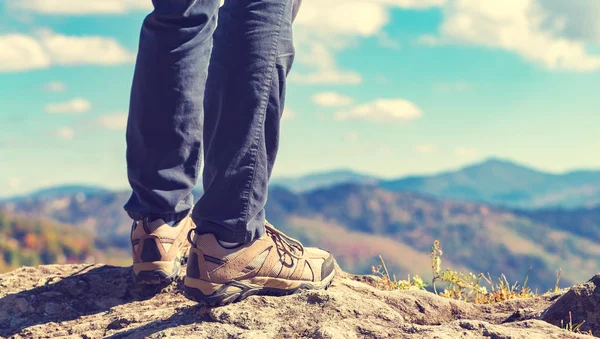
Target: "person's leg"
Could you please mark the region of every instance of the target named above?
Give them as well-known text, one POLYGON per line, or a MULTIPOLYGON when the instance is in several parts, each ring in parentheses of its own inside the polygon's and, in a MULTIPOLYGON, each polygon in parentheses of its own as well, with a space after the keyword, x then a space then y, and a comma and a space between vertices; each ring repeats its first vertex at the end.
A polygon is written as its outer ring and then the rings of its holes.
POLYGON ((192 240, 183 291, 187 297, 207 305, 221 305, 242 300, 255 294, 286 295, 304 289, 326 289, 335 277, 335 260, 330 253, 314 248, 306 248, 298 241, 284 234, 271 225, 265 224, 264 207, 267 197, 267 187, 277 152, 279 137, 279 124, 283 108, 286 76, 291 66, 294 53, 292 42, 291 24, 298 2, 293 0, 229 0, 221 11, 209 72, 206 95, 204 195, 194 209, 192 216, 198 228, 192 240))
POLYGON ((192 216, 197 226, 198 233, 213 233, 221 241, 246 243, 263 235, 265 219, 264 208, 267 198, 267 187, 277 152, 279 137, 279 125, 283 107, 286 76, 290 69, 294 55, 292 40, 292 22, 299 5, 300 0, 227 0, 219 13, 219 24, 214 35, 214 42, 205 95, 204 156, 205 164, 203 176, 204 194, 193 210, 192 216))
POLYGON ((216 24, 219 0, 153 0, 154 10, 144 21, 141 32, 139 48, 131 95, 130 108, 127 130, 127 155, 128 177, 134 193, 124 207, 134 221, 131 236, 134 275, 138 283, 154 284, 171 281, 179 275, 182 263, 187 259, 189 244, 186 237, 194 225, 187 216, 193 204, 191 192, 197 182, 202 146, 203 98, 213 34, 216 24))
POLYGON ((132 89, 127 130, 127 166, 129 181, 134 192, 125 206, 127 213, 135 220, 160 218, 168 222, 178 221, 188 214, 193 205, 191 192, 197 181, 202 149, 203 98, 212 43, 212 37, 216 24, 219 0, 153 0, 154 10, 144 21, 141 32, 139 48, 132 89))

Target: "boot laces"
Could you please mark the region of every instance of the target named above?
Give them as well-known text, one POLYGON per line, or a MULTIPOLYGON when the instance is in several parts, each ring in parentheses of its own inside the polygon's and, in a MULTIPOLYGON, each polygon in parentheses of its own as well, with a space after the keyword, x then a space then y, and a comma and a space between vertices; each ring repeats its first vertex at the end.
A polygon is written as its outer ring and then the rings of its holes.
POLYGON ((304 255, 305 251, 303 246, 300 241, 297 240, 286 235, 282 232, 278 230, 272 225, 266 221, 265 226, 266 233, 271 236, 271 237, 278 246, 277 247, 285 253, 296 259, 301 259, 304 255), (302 254, 296 254, 298 250, 302 254))

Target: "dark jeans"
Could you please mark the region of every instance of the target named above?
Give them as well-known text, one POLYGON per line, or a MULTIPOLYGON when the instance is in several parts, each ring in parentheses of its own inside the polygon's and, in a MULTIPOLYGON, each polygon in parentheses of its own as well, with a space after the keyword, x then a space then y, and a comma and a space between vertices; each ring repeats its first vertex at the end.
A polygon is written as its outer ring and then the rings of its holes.
POLYGON ((221 241, 248 242, 264 234, 264 207, 267 200, 267 187, 278 149, 280 125, 284 102, 286 78, 293 61, 292 23, 301 0, 227 0, 219 10, 219 0, 153 0, 154 10, 143 22, 132 90, 127 133, 127 154, 128 178, 134 192, 124 208, 135 221, 144 218, 162 218, 168 221, 179 220, 191 211, 200 233, 214 233, 221 241), (191 192, 196 185, 202 154, 204 159, 203 185, 205 193, 195 205, 191 192))

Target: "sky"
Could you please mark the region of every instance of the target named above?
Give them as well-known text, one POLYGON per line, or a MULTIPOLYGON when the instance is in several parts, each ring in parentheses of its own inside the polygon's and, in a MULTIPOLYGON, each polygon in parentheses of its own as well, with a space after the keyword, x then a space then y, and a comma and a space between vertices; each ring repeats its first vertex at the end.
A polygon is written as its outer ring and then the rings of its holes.
MULTIPOLYGON (((391 178, 412 174, 427 174, 453 169, 491 157, 501 157, 554 173, 578 169, 600 169, 600 95, 600 0, 304 0, 294 27, 297 57, 288 81, 281 145, 274 176, 293 176, 313 172, 344 168, 391 178)), ((141 23, 152 8, 150 0, 0 0, 0 196, 14 195, 52 185, 81 183, 126 189, 125 132, 129 95, 141 23)))

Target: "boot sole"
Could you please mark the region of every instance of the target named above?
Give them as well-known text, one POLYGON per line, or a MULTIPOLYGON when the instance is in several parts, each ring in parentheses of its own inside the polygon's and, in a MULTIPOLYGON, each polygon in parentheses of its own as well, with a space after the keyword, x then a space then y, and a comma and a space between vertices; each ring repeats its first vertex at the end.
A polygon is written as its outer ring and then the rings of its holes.
POLYGON ((157 261, 159 262, 133 263, 132 270, 136 284, 149 285, 169 284, 175 281, 180 275, 182 271, 182 266, 186 264, 188 259, 187 255, 184 255, 179 258, 177 258, 173 261, 169 262, 157 261))
POLYGON ((290 295, 307 290, 326 290, 331 284, 335 275, 335 270, 327 277, 319 282, 290 281, 278 280, 279 283, 288 284, 292 286, 291 288, 280 288, 268 287, 252 284, 246 281, 231 281, 224 284, 216 284, 198 279, 194 279, 186 277, 183 289, 186 297, 199 303, 206 306, 222 306, 241 301, 253 295, 281 296, 290 295), (206 295, 205 292, 209 293, 210 291, 215 291, 206 295))

